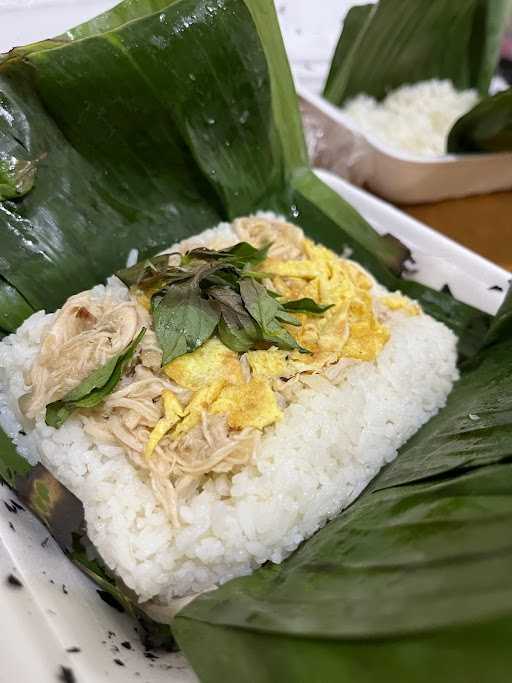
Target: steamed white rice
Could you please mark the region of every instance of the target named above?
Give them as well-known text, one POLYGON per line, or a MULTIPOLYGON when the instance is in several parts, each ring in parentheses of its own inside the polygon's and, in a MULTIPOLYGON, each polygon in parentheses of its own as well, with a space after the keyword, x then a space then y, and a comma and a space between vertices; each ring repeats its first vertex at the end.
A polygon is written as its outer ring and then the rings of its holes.
MULTIPOLYGON (((143 482, 121 448, 96 444, 84 431, 82 418, 76 415, 57 431, 39 419, 35 425, 23 421, 16 403, 27 390, 23 378, 37 354, 41 335, 54 316, 38 312, 0 344, 0 425, 13 437, 21 453, 33 462, 40 461, 84 503, 88 534, 104 560, 144 602, 153 599, 157 604, 168 605, 173 598, 202 591, 237 576, 247 574, 268 560, 279 563, 302 542, 343 509, 363 490, 384 464, 393 460, 399 447, 443 406, 456 378, 456 337, 444 326, 426 315, 408 317, 396 310, 387 322, 392 336, 375 362, 357 362, 344 370, 344 381, 335 386, 319 376, 298 393, 297 400, 286 409, 283 420, 266 431, 255 459, 238 474, 209 481, 202 492, 180 508, 182 527, 173 527, 158 504, 149 485, 143 482), (28 436, 18 434, 23 427, 28 436)), ((189 248, 235 235, 226 223, 187 243, 189 248)), ((106 286, 95 287, 96 296, 128 297, 127 290, 113 277, 106 286)))
POLYGON ((381 102, 365 94, 361 94, 347 103, 342 112, 351 118, 360 130, 380 142, 397 150, 425 156, 439 156, 445 154, 448 134, 457 120, 477 104, 479 97, 475 90, 457 91, 450 80, 431 80, 409 85, 405 85, 393 91, 381 102))

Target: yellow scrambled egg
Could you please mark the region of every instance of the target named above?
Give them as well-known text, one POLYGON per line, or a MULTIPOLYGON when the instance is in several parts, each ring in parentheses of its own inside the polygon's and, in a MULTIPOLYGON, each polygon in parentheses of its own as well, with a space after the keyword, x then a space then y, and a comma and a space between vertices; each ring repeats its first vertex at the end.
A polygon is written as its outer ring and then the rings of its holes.
POLYGON ((271 276, 274 289, 286 299, 311 298, 321 305, 333 305, 322 316, 300 314, 301 327, 289 327, 290 332, 300 344, 312 352, 309 357, 295 352, 290 357, 301 370, 306 369, 317 370, 342 358, 370 361, 375 359, 389 339, 389 330, 377 319, 371 294, 373 283, 369 276, 355 264, 339 257, 331 251, 306 239, 304 243, 305 261, 277 261, 269 258, 260 268, 271 276))
MULTIPOLYGON (((225 347, 219 339, 212 338, 196 351, 182 356, 165 366, 164 371, 174 382, 194 392, 187 406, 182 408, 172 391, 164 391, 162 397, 164 416, 157 424, 151 433, 146 448, 145 455, 149 458, 163 438, 170 432, 173 438, 179 438, 199 424, 203 412, 214 414, 226 414, 228 425, 233 429, 241 430, 247 427, 262 429, 280 419, 282 415, 270 383, 265 377, 254 377, 248 381, 244 379, 238 354, 225 347)), ((267 352, 254 352, 264 354, 266 363, 275 354, 267 352)), ((281 366, 274 365, 273 377, 281 371, 281 366)))
POLYGON ((174 360, 163 368, 169 378, 181 386, 196 392, 204 386, 221 379, 234 384, 244 381, 238 354, 230 350, 217 338, 213 337, 195 351, 184 355, 174 360))
MULTIPOLYGON (((373 281, 362 269, 352 262, 340 258, 328 249, 305 239, 303 243, 304 260, 283 260, 269 258, 259 267, 270 279, 270 287, 287 300, 310 298, 319 304, 332 306, 321 315, 297 314, 301 326, 286 326, 299 344, 309 350, 311 354, 275 349, 249 351, 246 356, 252 377, 248 380, 244 375, 239 355, 224 346, 218 338, 212 338, 196 351, 182 356, 165 366, 164 371, 171 380, 193 392, 189 405, 182 407, 170 390, 163 395, 164 415, 151 434, 146 451, 148 458, 168 431, 177 439, 199 424, 203 412, 225 415, 230 429, 241 430, 247 427, 263 429, 283 417, 271 384, 275 378, 290 378, 299 372, 316 371, 343 358, 371 361, 377 357, 390 337, 389 329, 377 318, 372 295, 373 281)), ((378 298, 379 303, 391 310, 402 310, 409 315, 419 315, 422 308, 399 293, 378 298)))
POLYGON ((289 375, 289 366, 287 359, 289 353, 276 348, 272 348, 264 351, 251 351, 247 353, 247 359, 253 376, 266 378, 283 377, 289 375))
POLYGON ((259 377, 254 377, 247 383, 226 386, 211 407, 211 412, 215 414, 226 414, 229 426, 233 429, 240 430, 246 427, 253 427, 259 429, 263 429, 281 419, 282 413, 278 406, 276 396, 267 380, 259 377))

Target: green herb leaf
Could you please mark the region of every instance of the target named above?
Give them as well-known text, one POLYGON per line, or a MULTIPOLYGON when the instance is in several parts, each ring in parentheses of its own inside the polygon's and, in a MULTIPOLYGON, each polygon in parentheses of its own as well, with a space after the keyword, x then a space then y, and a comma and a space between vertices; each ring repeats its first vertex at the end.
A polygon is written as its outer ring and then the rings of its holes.
POLYGON ((259 327, 247 311, 239 294, 231 289, 224 287, 217 287, 209 290, 209 295, 216 303, 219 308, 221 315, 217 331, 220 339, 227 347, 236 352, 243 353, 255 347, 258 342, 262 340, 262 334, 259 327))
POLYGON ((275 345, 284 350, 291 350, 296 349, 304 353, 311 353, 299 345, 290 333, 280 324, 279 320, 288 324, 297 324, 296 319, 286 314, 281 305, 272 295, 268 293, 265 287, 251 278, 243 278, 240 283, 240 290, 241 296, 247 310, 258 324, 261 330, 261 341, 275 345))
POLYGON ((214 332, 220 318, 220 313, 212 304, 201 296, 201 291, 198 285, 189 283, 171 287, 155 307, 153 315, 156 335, 160 346, 163 352, 162 365, 165 365, 180 356, 193 351, 202 345, 214 332))
POLYGON ((297 350, 305 354, 310 354, 311 352, 307 349, 299 345, 292 335, 276 321, 272 321, 264 328, 262 328, 262 337, 263 341, 276 346, 284 350, 297 350))
POLYGON ((310 298, 305 298, 294 301, 286 301, 281 304, 286 311, 293 311, 299 313, 304 313, 320 315, 324 313, 333 306, 333 304, 327 305, 320 305, 310 298))
POLYGON ((274 320, 280 309, 280 305, 267 291, 265 287, 252 278, 245 278, 240 281, 240 293, 244 304, 249 313, 260 326, 264 329, 270 325, 274 320))
POLYGON ((257 265, 266 259, 270 245, 265 245, 263 248, 259 249, 246 242, 241 242, 228 249, 224 250, 214 250, 206 248, 197 248, 188 252, 185 256, 187 264, 192 259, 224 261, 240 267, 257 265))
POLYGON ((175 266, 169 266, 169 254, 163 254, 150 259, 145 260, 129 268, 120 270, 115 274, 129 287, 135 286, 140 289, 157 291, 163 289, 168 285, 183 282, 193 277, 194 271, 175 266))
POLYGON ((139 334, 124 351, 111 359, 104 365, 93 372, 74 389, 62 399, 48 405, 46 411, 46 424, 59 429, 75 410, 81 408, 93 408, 100 404, 105 398, 113 392, 120 380, 124 370, 131 360, 146 331, 143 327, 139 334))
POLYGON ((205 289, 213 287, 229 287, 236 291, 238 290, 238 284, 240 276, 236 269, 232 268, 222 268, 222 269, 211 273, 204 278, 201 283, 201 287, 205 289))
POLYGON ((127 287, 138 285, 148 277, 158 274, 163 275, 167 270, 169 263, 169 256, 165 254, 141 261, 130 267, 116 271, 116 275, 127 287))
POLYGON ((232 350, 238 353, 244 353, 254 348, 258 341, 262 339, 257 327, 254 323, 254 334, 251 333, 250 329, 239 324, 234 316, 222 309, 221 317, 217 329, 219 338, 223 344, 232 350))
POLYGON ((276 316, 276 319, 282 323, 288 324, 294 326, 301 326, 301 322, 294 316, 289 313, 284 309, 281 309, 276 316))
POLYGON ((46 415, 45 420, 47 425, 59 429, 64 424, 74 411, 74 405, 58 401, 50 404, 46 407, 46 415))

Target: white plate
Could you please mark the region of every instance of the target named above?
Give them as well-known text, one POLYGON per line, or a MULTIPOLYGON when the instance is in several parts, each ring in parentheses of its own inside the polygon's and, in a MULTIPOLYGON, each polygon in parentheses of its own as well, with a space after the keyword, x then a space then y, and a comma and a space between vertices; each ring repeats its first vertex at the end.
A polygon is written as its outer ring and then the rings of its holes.
MULTIPOLYGON (((51 539, 46 543, 47 534, 43 526, 26 511, 10 512, 2 501, 9 505, 14 496, 7 487, 0 487, 0 602, 2 609, 0 640, 0 683, 56 683, 61 666, 72 669, 77 683, 140 683, 189 683, 197 679, 180 655, 164 655, 153 661, 145 657, 132 621, 106 605, 99 597, 95 586, 70 563, 51 539), (17 590, 5 581, 13 573, 24 585, 17 590), (81 648, 79 653, 68 653, 67 648, 81 648), (121 644, 127 640, 133 649, 127 650, 121 644), (123 662, 124 666, 115 663, 115 658, 123 662)), ((403 240, 411 249, 419 267, 415 279, 438 286, 447 284, 455 295, 466 302, 493 313, 503 298, 503 293, 489 288, 498 286, 505 290, 510 274, 408 217, 394 208, 332 175, 320 171, 319 176, 336 191, 353 204, 380 233, 389 232, 403 240)))

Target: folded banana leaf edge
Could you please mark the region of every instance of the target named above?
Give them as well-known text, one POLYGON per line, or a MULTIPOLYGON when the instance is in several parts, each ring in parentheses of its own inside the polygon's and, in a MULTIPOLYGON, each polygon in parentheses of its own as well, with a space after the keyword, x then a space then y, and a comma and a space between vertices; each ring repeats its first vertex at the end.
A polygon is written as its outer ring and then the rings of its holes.
POLYGON ((357 212, 321 182, 309 168, 293 84, 271 0, 126 0, 114 9, 60 37, 14 50, 0 60, 0 158, 9 161, 0 168, 0 334, 9 335, 36 309, 56 310, 70 295, 96 284, 124 265, 132 247, 144 257, 215 224, 258 210, 274 210, 300 225, 313 238, 340 252, 345 248, 383 284, 418 299, 426 311, 449 326, 458 334, 462 376, 443 411, 409 442, 355 504, 307 542, 281 566, 268 566, 196 599, 168 625, 151 623, 121 581, 107 570, 88 542, 81 503, 41 465, 33 467, 19 454, 7 434, 0 430, 0 475, 47 527, 71 560, 125 609, 144 622, 150 636, 171 647, 175 637, 202 680, 334 680, 355 675, 362 681, 391 680, 424 681, 429 666, 453 682, 464 658, 473 664, 468 680, 478 680, 485 663, 488 680, 501 680, 493 657, 512 632, 512 549, 509 532, 512 510, 511 436, 512 432, 512 296, 494 319, 441 293, 401 277, 409 253, 395 238, 378 236, 357 212), (435 656, 444 637, 445 658, 435 656))

